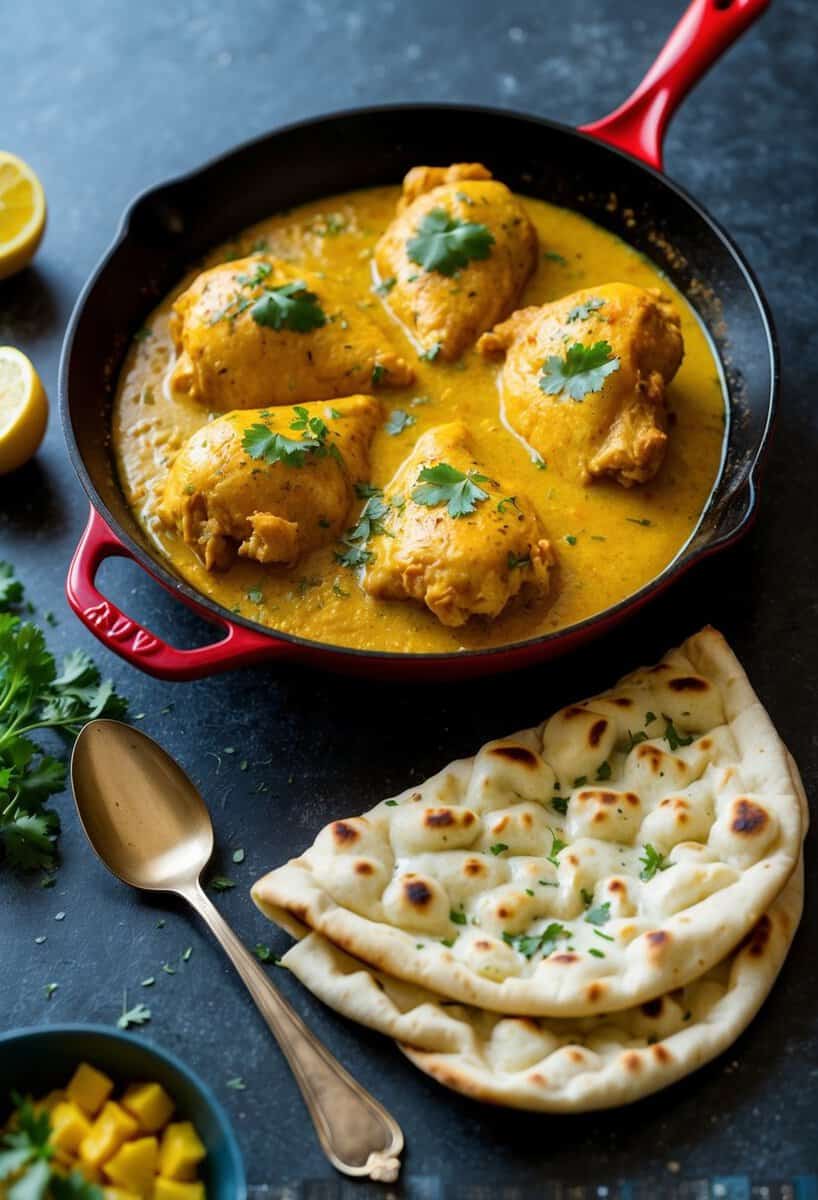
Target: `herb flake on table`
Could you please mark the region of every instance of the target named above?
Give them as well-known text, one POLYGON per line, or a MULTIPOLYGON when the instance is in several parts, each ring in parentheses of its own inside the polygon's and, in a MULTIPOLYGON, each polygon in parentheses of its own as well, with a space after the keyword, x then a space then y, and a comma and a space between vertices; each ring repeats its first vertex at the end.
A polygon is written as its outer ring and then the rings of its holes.
POLYGON ((228 878, 222 875, 217 875, 210 879, 208 886, 213 890, 217 892, 224 892, 232 889, 236 886, 234 882, 228 878))
POLYGON ((579 403, 589 394, 600 391, 607 377, 620 368, 620 359, 612 356, 610 344, 606 341, 598 341, 589 346, 577 342, 568 348, 564 356, 551 355, 545 361, 538 381, 540 389, 548 395, 564 394, 579 403))
POLYGON ((466 516, 474 512, 477 505, 488 499, 488 493, 478 485, 490 481, 488 477, 474 470, 464 474, 447 463, 438 463, 436 466, 423 468, 418 475, 417 484, 411 493, 411 498, 415 503, 430 507, 446 504, 449 515, 453 518, 466 516))
POLYGON ((129 1009, 127 1006, 127 995, 123 995, 123 1002, 122 1011, 116 1023, 119 1029, 126 1030, 133 1026, 140 1026, 151 1020, 151 1010, 143 1003, 138 1003, 129 1009))
POLYGON ((421 218, 414 237, 410 238, 406 245, 408 257, 427 271, 434 272, 450 277, 474 260, 483 260, 488 257, 495 239, 493 235, 485 225, 473 222, 466 222, 452 216, 443 208, 435 208, 421 218))
POLYGON ((273 288, 267 288, 252 306, 249 313, 256 324, 278 331, 284 329, 301 333, 305 333, 324 326, 327 321, 326 315, 318 302, 318 296, 309 290, 303 281, 298 280, 273 288))

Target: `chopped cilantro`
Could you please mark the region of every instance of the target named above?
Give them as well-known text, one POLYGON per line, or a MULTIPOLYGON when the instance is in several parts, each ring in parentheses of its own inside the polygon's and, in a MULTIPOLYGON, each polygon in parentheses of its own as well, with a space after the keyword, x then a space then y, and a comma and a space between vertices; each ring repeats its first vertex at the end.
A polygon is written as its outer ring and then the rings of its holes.
POLYGON ((519 507, 515 496, 508 496, 499 500, 496 507, 500 513, 504 513, 507 506, 512 506, 519 511, 519 507))
POLYGON ((386 432, 391 436, 396 436, 416 423, 416 418, 405 411, 401 409, 394 409, 390 414, 388 419, 384 427, 386 432))
POLYGON ((652 524, 651 520, 647 518, 637 518, 627 517, 626 520, 632 523, 645 527, 651 526, 652 524))
POLYGON ((395 277, 390 277, 375 285, 373 290, 380 296, 383 297, 387 296, 395 285, 397 281, 395 277))
POLYGON ((514 935, 504 932, 502 936, 504 941, 514 949, 528 959, 538 952, 542 953, 543 957, 547 957, 557 949, 558 940, 570 937, 570 931, 558 922, 551 922, 543 932, 537 935, 530 935, 524 934, 514 935))
POLYGON ((552 843, 550 853, 546 856, 548 861, 552 863, 555 867, 559 867, 558 855, 568 844, 560 839, 554 831, 549 828, 552 838, 552 843))
POLYGON ((420 359, 428 362, 432 362, 436 360, 442 348, 441 343, 436 342, 418 355, 420 359))
POLYGON ((488 477, 473 470, 465 474, 446 463, 440 463, 432 467, 425 467, 419 473, 417 483, 411 494, 412 500, 421 505, 433 507, 446 503, 449 515, 453 518, 463 517, 475 511, 476 505, 486 500, 489 494, 477 485, 489 481, 488 477))
POLYGON ((597 926, 605 925, 610 920, 610 900, 589 909, 585 915, 584 920, 588 923, 597 926))
POLYGON ((650 843, 644 845, 643 849, 643 853, 639 860, 642 867, 640 874, 640 879, 644 881, 649 881, 654 877, 657 871, 663 871, 672 867, 672 863, 666 862, 665 856, 658 852, 650 843))
POLYGON ((553 809, 564 816, 567 812, 569 800, 565 797, 555 795, 551 797, 550 804, 553 809))
POLYGON ((572 535, 565 535, 565 540, 568 545, 574 546, 577 544, 577 540, 576 536, 572 535))
POLYGON ((274 431, 267 425, 259 422, 250 426, 243 435, 242 446, 250 458, 272 465, 280 462, 288 466, 299 468, 304 466, 308 456, 319 458, 329 454, 336 458, 340 457, 337 447, 328 441, 329 428, 320 417, 309 417, 308 410, 303 406, 294 406, 295 420, 291 422, 289 429, 300 434, 299 438, 292 438, 274 431))
POLYGON ((498 842, 489 847, 490 853, 497 856, 509 849, 508 845, 502 842, 498 842))
POLYGON ((543 256, 546 260, 551 261, 564 266, 568 266, 568 260, 560 253, 553 251, 544 251, 543 256))
POLYGON ((611 356, 611 347, 607 341, 598 341, 587 347, 578 342, 570 346, 563 357, 552 355, 545 362, 538 382, 542 391, 549 395, 565 394, 578 403, 587 395, 601 389, 607 376, 620 368, 620 359, 611 356))
POLYGON ((518 556, 509 550, 507 558, 507 565, 509 570, 530 565, 531 563, 530 553, 525 555, 518 556))
POLYGON ((643 731, 638 731, 635 733, 628 729, 628 740, 625 746, 625 754, 629 753, 636 746, 648 740, 648 735, 643 731))
POLYGON ((467 922, 466 914, 462 911, 454 910, 450 910, 450 920, 454 923, 460 925, 465 925, 467 922))
POLYGON ((140 1026, 148 1022, 151 1017, 151 1010, 143 1003, 139 1003, 129 1009, 127 1006, 127 995, 124 995, 122 1011, 116 1023, 118 1028, 125 1030, 132 1026, 140 1026))
POLYGON ((608 761, 604 761, 598 768, 596 774, 596 781, 600 782, 609 780, 611 778, 612 770, 610 763, 608 761))
POLYGON ((605 958, 605 953, 595 947, 590 947, 588 953, 597 958, 605 958))
POLYGON ((270 946, 262 943, 257 943, 252 952, 259 962, 267 964, 272 963, 276 964, 280 961, 270 946))
POLYGON ((407 253, 409 258, 429 272, 434 271, 449 277, 473 260, 485 260, 489 255, 495 238, 485 225, 462 221, 452 216, 442 208, 436 208, 425 214, 418 224, 416 234, 407 243, 407 253))
POLYGON ((572 323, 578 320, 587 320, 591 313, 601 308, 605 304, 605 300, 600 298, 592 298, 589 300, 572 307, 569 312, 567 318, 567 323, 572 323))
POLYGON ((580 890, 580 896, 582 901, 586 908, 590 907, 593 901, 593 892, 583 887, 580 890))
POLYGON ((388 368, 381 364, 375 363, 372 368, 371 375, 371 382, 373 386, 378 386, 385 378, 388 373, 388 368))
POLYGON ((357 496, 361 499, 368 499, 374 496, 382 496, 384 490, 369 483, 360 482, 355 484, 355 491, 357 496))
POLYGON ((261 605, 264 601, 263 592, 258 588, 252 588, 246 593, 247 599, 251 602, 257 605, 261 605))
POLYGON ((681 747, 689 746, 694 741, 693 734, 686 737, 680 734, 676 729, 672 721, 667 715, 663 714, 666 726, 663 736, 667 742, 671 751, 674 752, 681 747))

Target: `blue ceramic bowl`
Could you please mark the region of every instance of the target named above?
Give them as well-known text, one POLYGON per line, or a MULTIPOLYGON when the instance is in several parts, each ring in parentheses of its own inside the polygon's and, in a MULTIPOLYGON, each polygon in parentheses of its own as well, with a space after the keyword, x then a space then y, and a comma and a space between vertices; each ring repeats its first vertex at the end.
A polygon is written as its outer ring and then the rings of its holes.
POLYGON ((79 1062, 86 1061, 114 1078, 118 1090, 130 1082, 146 1080, 160 1082, 176 1103, 176 1116, 193 1122, 207 1149, 207 1157, 203 1173, 208 1200, 246 1200, 246 1180, 240 1151, 228 1117, 211 1091, 176 1057, 126 1033, 104 1026, 71 1024, 34 1028, 23 1028, 0 1034, 0 1124, 5 1119, 9 1106, 7 1100, 12 1090, 38 1095, 65 1085, 79 1062))

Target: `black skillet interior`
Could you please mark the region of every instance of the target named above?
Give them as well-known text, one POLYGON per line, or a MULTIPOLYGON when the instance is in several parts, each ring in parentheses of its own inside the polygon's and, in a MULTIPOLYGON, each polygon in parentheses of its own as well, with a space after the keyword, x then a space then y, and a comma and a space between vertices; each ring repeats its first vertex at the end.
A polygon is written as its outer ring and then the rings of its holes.
POLYGON ((732 537, 749 516, 754 503, 752 473, 768 432, 777 381, 777 352, 769 316, 753 279, 726 237, 693 202, 660 175, 620 153, 564 127, 535 118, 479 108, 414 105, 352 112, 305 122, 253 142, 186 177, 151 190, 136 201, 123 223, 122 233, 79 302, 66 342, 60 378, 64 425, 77 469, 96 505, 145 566, 201 605, 204 599, 179 580, 148 546, 118 487, 110 449, 110 407, 118 370, 130 339, 152 307, 206 251, 259 219, 295 204, 350 189, 397 182, 415 164, 481 160, 514 189, 578 211, 616 233, 658 264, 701 314, 720 352, 730 397, 730 438, 722 475, 698 531, 685 552, 685 558, 732 537))

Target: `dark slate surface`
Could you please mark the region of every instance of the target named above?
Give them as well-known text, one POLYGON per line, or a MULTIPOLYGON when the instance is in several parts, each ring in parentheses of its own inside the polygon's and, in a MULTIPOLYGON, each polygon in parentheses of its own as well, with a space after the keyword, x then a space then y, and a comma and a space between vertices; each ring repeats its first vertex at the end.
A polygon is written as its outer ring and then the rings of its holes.
MULTIPOLYGON (((811 0, 777 0, 771 13, 691 95, 667 142, 668 169, 730 228, 755 265, 777 316, 785 366, 783 402, 759 523, 742 547, 705 566, 618 635, 556 666, 477 686, 413 689, 352 683, 291 670, 256 670, 175 688, 142 677, 96 646, 67 611, 62 590, 67 563, 88 511, 54 419, 36 466, 0 483, 0 553, 17 563, 35 602, 58 615, 52 645, 93 649, 130 699, 144 729, 161 738, 199 782, 214 814, 223 868, 239 885, 217 902, 247 942, 287 943, 254 912, 246 889, 258 873, 309 841, 320 824, 415 780, 491 736, 539 720, 549 707, 597 687, 710 620, 727 632, 813 788, 818 780, 815 480, 816 442, 814 303, 818 240, 814 46, 818 25, 811 0), (244 865, 232 866, 230 851, 245 847, 244 865)), ((2 142, 34 164, 47 190, 52 217, 36 268, 0 286, 0 343, 15 343, 32 355, 54 400, 61 336, 74 299, 135 192, 281 122, 343 106, 404 99, 456 99, 527 109, 572 123, 594 118, 617 102, 650 62, 678 6, 659 0, 574 0, 570 6, 511 0, 501 8, 481 0, 273 3, 256 0, 133 5, 120 0, 4 5, 0 43, 2 142)), ((281 986, 352 1071, 391 1107, 407 1132, 406 1174, 429 1181, 481 1181, 495 1195, 501 1181, 519 1184, 522 1196, 547 1179, 607 1183, 624 1176, 657 1181, 706 1175, 748 1172, 759 1179, 784 1178, 816 1169, 816 923, 811 902, 796 946, 770 1002, 733 1051, 671 1091, 617 1114, 551 1120, 480 1109, 416 1074, 387 1042, 336 1020, 283 976, 281 986)), ((70 1020, 115 1021, 124 988, 140 999, 139 980, 156 974, 144 1036, 179 1052, 214 1086, 234 1118, 253 1184, 331 1178, 282 1061, 227 965, 193 920, 172 906, 143 901, 109 878, 87 850, 65 797, 64 863, 54 889, 0 875, 0 1027, 70 1020), (160 970, 191 945, 193 957, 171 977, 160 970), (247 1082, 244 1092, 226 1087, 237 1074, 247 1082), (61 985, 49 1002, 43 992, 49 980, 61 985)), ((103 583, 132 613, 183 644, 202 639, 203 629, 136 569, 119 563, 104 570, 103 583)))

